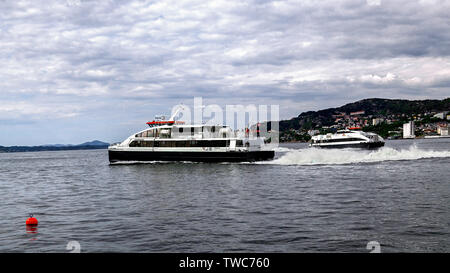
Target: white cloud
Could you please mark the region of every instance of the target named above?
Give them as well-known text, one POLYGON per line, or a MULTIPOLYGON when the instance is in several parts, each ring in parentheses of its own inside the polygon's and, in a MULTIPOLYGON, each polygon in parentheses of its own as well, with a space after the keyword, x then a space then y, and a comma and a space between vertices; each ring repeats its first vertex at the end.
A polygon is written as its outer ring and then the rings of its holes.
POLYGON ((74 117, 78 115, 81 108, 80 106, 70 105, 55 105, 35 104, 24 101, 19 101, 12 103, 10 102, 0 101, 0 119, 17 119, 19 118, 27 120, 52 119, 70 118, 74 117))
POLYGON ((367 4, 370 6, 379 6, 381 4, 381 0, 366 0, 367 4))
POLYGON ((395 74, 391 73, 388 73, 384 76, 375 75, 373 74, 360 76, 359 80, 363 82, 367 82, 377 84, 385 84, 394 82, 398 78, 395 74))

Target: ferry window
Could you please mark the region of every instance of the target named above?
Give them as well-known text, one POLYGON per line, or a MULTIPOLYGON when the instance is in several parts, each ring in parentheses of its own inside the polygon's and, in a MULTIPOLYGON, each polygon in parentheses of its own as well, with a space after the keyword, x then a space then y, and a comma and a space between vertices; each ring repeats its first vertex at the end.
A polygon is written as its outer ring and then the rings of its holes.
POLYGON ((243 147, 243 141, 241 140, 236 140, 236 147, 243 147))
POLYGON ((176 141, 155 141, 154 144, 155 147, 176 147, 176 141))
POLYGON ((363 139, 353 138, 349 138, 345 139, 344 138, 340 139, 332 139, 322 140, 319 142, 323 143, 340 142, 357 141, 364 141, 363 139))
POLYGON ((179 133, 183 133, 183 128, 181 128, 183 127, 179 128, 179 133))
POLYGON ((145 147, 153 147, 153 141, 145 141, 145 147))
POLYGON ((193 137, 194 133, 194 129, 196 128, 192 127, 191 128, 191 134, 193 137))
MULTIPOLYGON (((154 145, 155 148, 156 147, 229 147, 230 143, 230 141, 224 140, 197 140, 183 141, 176 140, 172 141, 148 141, 149 145, 154 145)), ((242 140, 240 140, 240 144, 242 147, 242 140)), ((149 147, 153 147, 153 146, 146 146, 149 147)))
POLYGON ((160 137, 163 138, 170 138, 171 136, 171 129, 160 129, 159 134, 160 137))
POLYGON ((134 140, 136 141, 132 141, 129 145, 131 147, 153 147, 153 143, 155 142, 151 141, 142 141, 134 140))
POLYGON ((174 141, 175 147, 188 147, 187 142, 188 141, 174 141))
POLYGON ((142 137, 153 137, 153 130, 148 130, 142 133, 142 137))
POLYGON ((211 143, 211 147, 226 147, 226 141, 224 140, 213 140, 215 141, 210 141, 211 143))
POLYGON ((211 132, 214 133, 215 131, 215 127, 213 125, 211 128, 211 132))

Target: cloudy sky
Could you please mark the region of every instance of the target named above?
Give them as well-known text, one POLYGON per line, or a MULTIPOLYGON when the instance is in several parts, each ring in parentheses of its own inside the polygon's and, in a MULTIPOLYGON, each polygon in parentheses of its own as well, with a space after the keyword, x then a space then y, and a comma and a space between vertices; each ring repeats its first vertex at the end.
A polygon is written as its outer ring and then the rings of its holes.
POLYGON ((202 96, 204 104, 279 104, 281 118, 290 118, 304 111, 333 107, 364 98, 374 97, 416 99, 434 98, 441 99, 450 96, 450 1, 397 1, 375 0, 323 1, 274 1, 264 0, 184 1, 108 1, 104 0, 16 1, 0 0, 0 145, 36 145, 54 143, 79 143, 96 139, 111 142, 119 141, 136 131, 146 128, 145 122, 152 119, 155 114, 169 114, 172 106, 179 103, 192 104, 194 96, 202 96))

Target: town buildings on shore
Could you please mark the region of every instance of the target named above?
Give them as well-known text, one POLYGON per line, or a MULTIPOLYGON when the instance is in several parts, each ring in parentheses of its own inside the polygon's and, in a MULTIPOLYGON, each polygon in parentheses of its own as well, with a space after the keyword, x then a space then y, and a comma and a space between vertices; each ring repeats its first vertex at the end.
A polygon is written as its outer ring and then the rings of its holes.
POLYGON ((315 135, 327 132, 335 132, 340 129, 358 127, 363 129, 367 128, 374 131, 379 134, 388 139, 426 137, 443 137, 448 136, 450 117, 450 111, 418 113, 409 115, 403 114, 370 115, 366 114, 364 110, 346 113, 342 112, 335 113, 332 117, 335 124, 328 126, 317 126, 306 130, 302 129, 296 130, 292 129, 280 135, 280 141, 293 141, 297 140, 304 141, 315 135), (383 127, 388 129, 382 131, 383 127), (375 130, 380 129, 380 131, 375 130))

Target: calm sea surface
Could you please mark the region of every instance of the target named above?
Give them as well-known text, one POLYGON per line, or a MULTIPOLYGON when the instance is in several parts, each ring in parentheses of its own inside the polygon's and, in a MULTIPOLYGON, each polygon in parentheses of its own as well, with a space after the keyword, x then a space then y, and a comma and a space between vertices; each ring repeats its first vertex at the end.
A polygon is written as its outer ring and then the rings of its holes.
POLYGON ((180 163, 123 164, 109 165, 106 150, 11 153, 0 153, 0 252, 67 252, 66 247, 69 241, 78 241, 82 252, 368 252, 366 246, 369 241, 380 242, 382 252, 450 252, 450 139, 387 141, 386 146, 376 151, 350 150, 320 150, 307 148, 305 144, 286 144, 278 149, 275 160, 271 162, 240 164, 180 163), (28 213, 34 213, 40 224, 34 233, 26 230, 25 223, 28 213))

